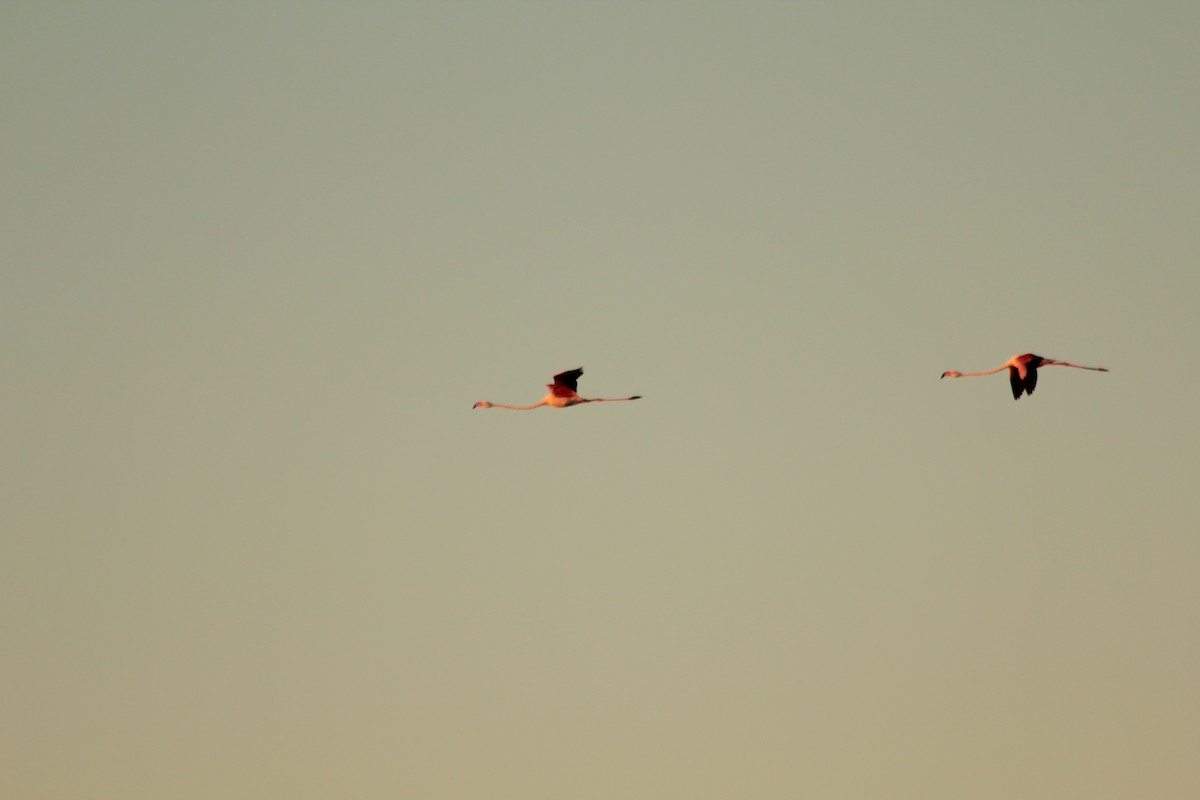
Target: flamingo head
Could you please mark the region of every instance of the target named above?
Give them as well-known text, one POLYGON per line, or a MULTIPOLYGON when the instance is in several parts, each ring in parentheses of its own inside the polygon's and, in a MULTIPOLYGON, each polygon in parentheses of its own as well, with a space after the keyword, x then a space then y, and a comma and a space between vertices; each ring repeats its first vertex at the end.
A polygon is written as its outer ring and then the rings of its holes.
POLYGON ((961 373, 958 371, 951 370, 944 372, 941 376, 941 378, 950 377, 960 377, 961 373))
POLYGON ((489 408, 493 405, 487 401, 480 401, 474 404, 473 408, 489 408))

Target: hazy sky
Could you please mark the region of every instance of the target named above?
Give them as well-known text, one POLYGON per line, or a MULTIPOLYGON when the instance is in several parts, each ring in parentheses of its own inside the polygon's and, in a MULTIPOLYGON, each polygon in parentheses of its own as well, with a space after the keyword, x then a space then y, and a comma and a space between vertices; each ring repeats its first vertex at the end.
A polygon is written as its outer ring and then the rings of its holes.
POLYGON ((1079 800, 1194 798, 1200 786, 1200 321, 1200 5, 1188 2, 436 2, 8 2, 0 10, 4 147, 0 151, 0 494, 0 795, 17 798, 400 798, 1079 800), (1005 376, 938 381, 943 369, 987 370, 1021 351, 1111 368, 1111 374, 1046 368, 1035 396, 1013 402, 1005 376), (583 365, 584 395, 645 395, 640 402, 521 412, 470 410, 475 400, 533 403, 553 373, 583 365))

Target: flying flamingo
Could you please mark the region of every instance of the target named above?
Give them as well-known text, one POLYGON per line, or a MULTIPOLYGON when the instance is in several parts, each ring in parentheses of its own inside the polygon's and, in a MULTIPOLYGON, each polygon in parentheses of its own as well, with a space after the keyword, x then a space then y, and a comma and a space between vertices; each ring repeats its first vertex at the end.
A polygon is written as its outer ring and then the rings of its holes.
POLYGON ((1007 367, 1014 399, 1019 400, 1023 392, 1032 396, 1037 384, 1037 368, 1047 366, 1064 366, 1102 372, 1109 372, 1107 368, 1082 366, 1062 361, 1055 360, 1028 353, 1013 356, 997 368, 984 372, 970 372, 964 373, 952 370, 944 372, 941 377, 958 377, 992 375, 1007 367))
POLYGON ((577 383, 579 378, 583 373, 583 368, 573 369, 554 375, 554 383, 546 385, 551 391, 538 402, 531 405, 517 406, 481 401, 475 403, 474 408, 502 408, 516 410, 527 410, 545 406, 561 408, 584 403, 621 401, 641 399, 641 396, 632 396, 624 398, 583 398, 577 392, 577 383))

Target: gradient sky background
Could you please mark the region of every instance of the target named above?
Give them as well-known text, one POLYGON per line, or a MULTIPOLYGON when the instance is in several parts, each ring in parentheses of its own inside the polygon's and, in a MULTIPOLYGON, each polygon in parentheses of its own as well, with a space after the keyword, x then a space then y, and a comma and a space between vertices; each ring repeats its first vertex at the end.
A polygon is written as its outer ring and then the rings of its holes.
POLYGON ((1186 2, 456 3, 10 3, 0 9, 4 125, 0 307, 3 556, 0 560, 0 795, 24 798, 912 798, 1194 798, 1200 786, 1200 446, 1200 47, 1200 5, 1186 2), (554 372, 584 365, 584 395, 645 395, 638 403, 529 412, 471 411, 475 400, 533 403, 554 372), (984 370, 1026 350, 1113 371, 1044 370, 1036 396, 1013 403, 1005 376, 938 382, 943 369, 984 370))

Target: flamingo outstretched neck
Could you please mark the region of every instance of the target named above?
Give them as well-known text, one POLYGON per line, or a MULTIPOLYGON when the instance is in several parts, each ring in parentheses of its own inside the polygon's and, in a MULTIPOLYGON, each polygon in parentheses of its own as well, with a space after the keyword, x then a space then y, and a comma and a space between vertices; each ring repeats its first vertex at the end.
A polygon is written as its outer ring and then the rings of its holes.
POLYGON ((528 410, 546 406, 560 408, 592 402, 614 402, 641 399, 641 395, 621 398, 583 398, 577 392, 578 380, 583 373, 582 368, 560 372, 554 376, 554 382, 546 385, 550 392, 537 403, 524 406, 517 406, 481 401, 475 403, 474 408, 503 408, 513 410, 528 410))
POLYGON ((1015 400, 1019 400, 1022 394, 1032 395, 1037 385, 1039 367, 1050 366, 1063 366, 1101 372, 1109 372, 1107 368, 1083 366, 1063 361, 1046 358, 1030 353, 1013 356, 997 368, 982 372, 961 372, 952 370, 944 372, 941 377, 962 377, 992 375, 1005 369, 1009 372, 1010 384, 1015 400))

